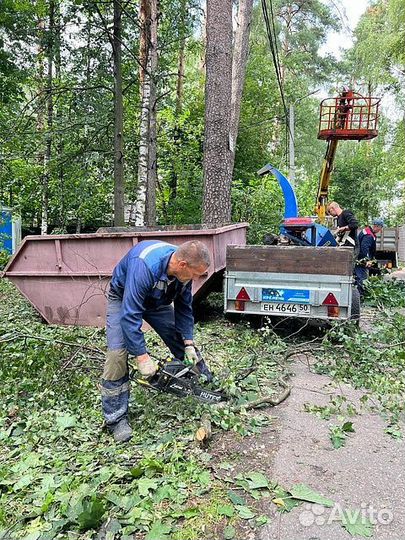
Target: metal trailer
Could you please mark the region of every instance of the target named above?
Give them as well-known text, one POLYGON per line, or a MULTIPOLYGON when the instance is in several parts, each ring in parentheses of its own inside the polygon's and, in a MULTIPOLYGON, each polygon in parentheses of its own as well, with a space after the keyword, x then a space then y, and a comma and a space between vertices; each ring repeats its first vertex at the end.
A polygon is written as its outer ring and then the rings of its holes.
POLYGON ((376 242, 376 258, 381 266, 391 262, 392 267, 398 267, 399 260, 400 240, 401 227, 384 227, 381 232, 377 235, 376 242))
POLYGON ((206 244, 211 254, 212 263, 205 276, 193 282, 194 297, 203 297, 217 281, 222 282, 222 275, 226 261, 226 246, 230 244, 246 244, 247 223, 238 223, 212 229, 205 229, 200 225, 152 228, 100 229, 97 233, 87 234, 29 236, 25 237, 17 252, 5 268, 3 275, 12 281, 20 291, 48 323, 65 325, 104 326, 105 322, 106 294, 112 272, 118 261, 135 245, 142 240, 153 239, 165 241, 177 245, 189 240, 200 240, 206 244))
POLYGON ((273 246, 229 246, 227 250, 227 267, 225 275, 224 313, 232 313, 284 317, 296 317, 308 319, 345 320, 352 318, 358 319, 360 307, 357 288, 353 287, 353 250, 349 248, 327 247, 273 246))

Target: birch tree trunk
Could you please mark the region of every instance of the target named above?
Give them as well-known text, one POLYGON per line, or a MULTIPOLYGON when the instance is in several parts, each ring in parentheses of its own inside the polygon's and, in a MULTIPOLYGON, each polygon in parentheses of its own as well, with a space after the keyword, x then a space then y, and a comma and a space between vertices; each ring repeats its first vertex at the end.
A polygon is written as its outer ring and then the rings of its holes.
POLYGON ((136 226, 151 225, 156 224, 156 195, 157 173, 156 128, 156 104, 157 100, 156 87, 156 76, 158 61, 157 39, 158 31, 158 0, 141 0, 140 7, 141 32, 140 45, 140 59, 141 103, 140 134, 138 168, 138 183, 135 207, 131 215, 131 220, 136 226))
POLYGON ((244 85, 249 46, 249 40, 252 17, 253 0, 239 0, 239 4, 232 63, 232 86, 231 109, 230 134, 230 172, 233 173, 240 114, 241 102, 244 85))
POLYGON ((143 226, 145 222, 146 197, 148 180, 149 152, 149 130, 150 120, 149 116, 150 108, 150 94, 151 90, 150 75, 150 71, 151 59, 148 53, 148 61, 144 75, 142 90, 140 126, 139 156, 138 159, 138 182, 136 200, 133 218, 134 226, 143 226))
POLYGON ((229 138, 230 132, 232 72, 232 0, 207 0, 207 35, 206 58, 205 107, 205 122, 203 172, 204 177, 203 206, 203 222, 209 226, 215 226, 231 222, 231 180, 229 138))
POLYGON ((130 222, 137 226, 143 226, 145 223, 145 215, 148 178, 149 152, 149 124, 150 94, 151 90, 150 85, 150 77, 151 59, 149 51, 150 37, 150 4, 151 0, 140 0, 139 8, 140 30, 139 55, 139 74, 141 98, 140 126, 139 141, 138 170, 138 180, 136 197, 131 209, 130 222))
POLYGON ((120 0, 114 0, 113 42, 114 87, 114 226, 124 226, 125 223, 124 218, 124 166, 123 143, 123 104, 122 81, 121 45, 122 31, 122 9, 120 0))

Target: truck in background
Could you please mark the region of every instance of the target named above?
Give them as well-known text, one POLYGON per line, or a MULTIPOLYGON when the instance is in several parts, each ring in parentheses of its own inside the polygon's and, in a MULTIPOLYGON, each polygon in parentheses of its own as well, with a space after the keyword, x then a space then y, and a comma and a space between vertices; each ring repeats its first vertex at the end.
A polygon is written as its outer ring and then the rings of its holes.
POLYGON ((376 239, 377 247, 376 258, 380 266, 385 266, 388 268, 395 268, 399 266, 400 261, 405 262, 405 227, 384 227, 380 234, 378 234, 376 239), (400 252, 402 247, 403 253, 400 252))

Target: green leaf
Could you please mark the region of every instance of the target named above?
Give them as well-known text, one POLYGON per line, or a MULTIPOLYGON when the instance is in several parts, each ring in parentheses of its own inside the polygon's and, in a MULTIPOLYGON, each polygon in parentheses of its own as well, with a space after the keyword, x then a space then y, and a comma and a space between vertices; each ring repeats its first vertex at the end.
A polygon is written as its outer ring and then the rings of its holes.
POLYGON ((244 506, 236 505, 235 508, 240 518, 245 519, 250 519, 254 518, 256 514, 249 508, 246 506, 244 506))
POLYGON ((342 447, 345 446, 347 433, 343 431, 342 427, 340 426, 335 426, 337 425, 329 427, 330 433, 330 439, 334 448, 337 449, 342 447))
POLYGON ((342 513, 342 525, 352 536, 356 536, 369 537, 373 535, 373 525, 367 517, 363 516, 360 510, 345 509, 342 513))
POLYGON ((166 484, 160 486, 159 487, 154 494, 153 499, 154 501, 158 503, 165 499, 170 499, 173 501, 175 501, 178 494, 176 490, 175 490, 173 486, 166 484))
POLYGON ((250 490, 251 489, 269 488, 269 483, 266 477, 263 473, 259 472, 251 472, 245 475, 246 480, 247 479, 250 490))
POLYGON ((342 427, 342 431, 346 433, 351 433, 355 432, 354 428, 353 427, 353 422, 348 421, 344 423, 342 427))
POLYGON ((332 434, 330 437, 332 444, 335 449, 338 449, 344 446, 345 446, 346 441, 345 437, 343 437, 340 435, 332 434))
POLYGON ((155 491, 158 486, 158 482, 155 480, 148 478, 140 478, 138 481, 138 486, 139 494, 142 496, 147 496, 149 493, 149 491, 155 491))
POLYGON ((101 525, 102 519, 106 510, 102 501, 96 497, 93 497, 89 500, 83 500, 82 505, 83 510, 78 514, 77 518, 77 522, 79 526, 80 531, 84 531, 96 528, 101 525))
POLYGON ((399 427, 397 426, 389 426, 383 431, 388 434, 393 438, 396 439, 401 439, 402 437, 402 433, 399 427))
POLYGON ((279 486, 274 487, 274 495, 277 496, 271 500, 277 505, 279 511, 284 512, 288 512, 297 506, 301 504, 300 500, 292 498, 291 495, 279 486))
POLYGON ((18 491, 23 489, 32 483, 34 479, 34 475, 26 473, 14 484, 13 489, 14 491, 18 491))
POLYGON ((60 431, 64 431, 66 429, 76 426, 77 422, 77 420, 75 416, 67 413, 68 414, 62 414, 57 416, 56 419, 56 423, 59 428, 60 431))
POLYGON ((183 511, 182 514, 183 515, 185 519, 189 519, 198 515, 201 513, 201 509, 197 507, 193 507, 195 508, 189 508, 183 511))
POLYGON ((41 506, 41 513, 46 513, 54 501, 54 495, 52 492, 48 492, 45 497, 43 502, 41 506))
MULTIPOLYGON (((51 529, 47 531, 42 533, 40 540, 53 540, 65 527, 69 522, 70 524, 70 520, 66 518, 67 519, 58 520, 53 522, 52 524, 52 528, 51 529)), ((0 533, 0 540, 3 538, 0 533)), ((4 540, 7 540, 7 538, 4 538, 4 540)))
POLYGON ((199 475, 198 480, 198 481, 202 486, 210 485, 211 481, 211 476, 209 472, 210 471, 204 471, 199 475))
POLYGON ((259 527, 264 525, 270 521, 268 517, 269 516, 263 515, 259 516, 255 519, 255 525, 259 527))
POLYGON ((143 509, 141 507, 135 506, 131 508, 131 509, 127 515, 126 518, 127 519, 132 523, 137 523, 138 521, 141 517, 143 513, 143 509))
POLYGON ((235 527, 234 527, 231 525, 227 525, 224 529, 223 533, 224 535, 224 540, 231 540, 235 537, 236 533, 235 527))
POLYGON ((311 488, 304 484, 295 484, 290 491, 293 498, 296 499, 321 505, 328 507, 332 507, 335 502, 314 491, 311 488))
POLYGON ((113 518, 114 519, 109 519, 107 524, 105 528, 105 530, 114 534, 119 532, 120 530, 121 532, 122 527, 119 521, 118 520, 113 518))
POLYGON ((143 467, 139 465, 130 469, 130 474, 135 478, 139 478, 144 475, 145 471, 143 467))
POLYGON ((235 505, 239 505, 243 506, 247 504, 246 503, 245 499, 237 494, 233 491, 232 490, 228 490, 227 494, 231 502, 235 505))
POLYGON ((219 515, 224 515, 228 517, 232 517, 234 514, 234 507, 231 505, 226 505, 226 504, 218 507, 218 511, 217 509, 219 515))
POLYGON ((147 534, 144 540, 169 540, 168 534, 172 531, 172 527, 170 524, 161 522, 162 521, 157 521, 153 523, 151 528, 147 534))

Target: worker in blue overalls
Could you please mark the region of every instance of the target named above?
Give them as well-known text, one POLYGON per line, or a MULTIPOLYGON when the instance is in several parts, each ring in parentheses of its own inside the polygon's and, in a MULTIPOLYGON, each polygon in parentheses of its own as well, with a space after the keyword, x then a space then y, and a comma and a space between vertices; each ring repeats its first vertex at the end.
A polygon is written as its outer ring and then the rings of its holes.
POLYGON ((107 336, 107 354, 102 379, 101 391, 103 412, 107 426, 114 436, 116 442, 126 442, 132 437, 132 430, 128 422, 129 383, 128 362, 128 354, 136 356, 136 364, 141 376, 148 378, 155 374, 157 366, 148 353, 141 328, 143 319, 159 334, 175 358, 181 360, 185 358, 196 365, 199 361, 193 342, 192 281, 205 274, 210 264, 210 254, 205 244, 199 241, 190 241, 178 246, 160 241, 150 240, 141 242, 132 248, 114 269, 108 295, 106 330, 107 336))
POLYGON ((381 232, 384 226, 384 221, 379 218, 373 220, 372 226, 368 226, 361 230, 358 236, 358 241, 359 249, 355 269, 356 283, 360 294, 360 298, 363 299, 365 291, 364 286, 364 281, 369 277, 369 268, 374 264, 373 260, 376 253, 376 235, 381 232))

